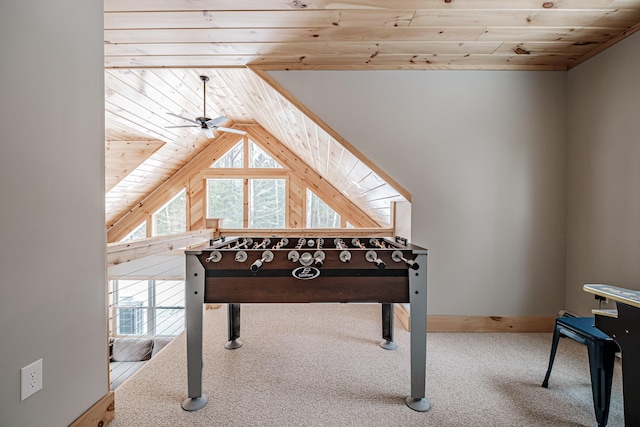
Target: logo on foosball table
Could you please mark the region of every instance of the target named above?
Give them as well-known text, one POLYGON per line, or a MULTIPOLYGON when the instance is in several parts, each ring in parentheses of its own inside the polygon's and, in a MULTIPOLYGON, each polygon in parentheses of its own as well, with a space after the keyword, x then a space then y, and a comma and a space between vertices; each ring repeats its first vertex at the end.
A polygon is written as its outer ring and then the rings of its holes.
POLYGON ((314 267, 303 266, 295 269, 292 272, 293 277, 303 280, 310 280, 315 278, 320 275, 320 270, 314 267))

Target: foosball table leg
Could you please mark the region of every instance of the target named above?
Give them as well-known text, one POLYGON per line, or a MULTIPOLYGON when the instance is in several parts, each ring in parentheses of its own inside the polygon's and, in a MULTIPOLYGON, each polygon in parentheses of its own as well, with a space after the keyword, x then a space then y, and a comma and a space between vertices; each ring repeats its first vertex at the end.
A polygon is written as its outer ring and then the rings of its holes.
POLYGON ((411 394, 405 398, 405 403, 412 409, 419 412, 426 412, 432 407, 425 395, 426 367, 426 329, 427 307, 427 259, 426 254, 421 254, 415 259, 419 266, 418 270, 410 270, 409 274, 410 310, 411 314, 410 321, 410 344, 411 374, 411 394))
POLYGON ((242 346, 242 342, 237 339, 240 337, 240 303, 229 303, 228 306, 228 339, 229 341, 225 344, 225 348, 230 350, 239 348, 242 346))
POLYGON ((394 320, 394 304, 390 303, 382 303, 382 335, 383 341, 379 345, 383 348, 387 350, 395 350, 397 347, 393 340, 394 320))
POLYGON ((205 271, 195 255, 187 255, 186 261, 185 301, 186 305, 186 326, 187 360, 188 398, 182 403, 182 408, 187 411, 194 411, 203 408, 208 402, 207 396, 202 393, 203 346, 203 315, 205 271))

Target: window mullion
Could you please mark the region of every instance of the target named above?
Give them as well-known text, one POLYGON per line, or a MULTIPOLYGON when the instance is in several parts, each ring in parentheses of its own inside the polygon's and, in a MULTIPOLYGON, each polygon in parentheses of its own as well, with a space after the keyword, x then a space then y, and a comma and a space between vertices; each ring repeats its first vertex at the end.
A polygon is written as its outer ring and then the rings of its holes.
POLYGON ((243 228, 249 228, 249 179, 245 178, 243 181, 243 228))

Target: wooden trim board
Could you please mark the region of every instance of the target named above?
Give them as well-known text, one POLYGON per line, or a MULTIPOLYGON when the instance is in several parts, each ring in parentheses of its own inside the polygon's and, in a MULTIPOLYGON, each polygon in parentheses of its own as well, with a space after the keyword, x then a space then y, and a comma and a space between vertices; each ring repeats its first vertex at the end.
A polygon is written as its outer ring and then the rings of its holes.
MULTIPOLYGON (((489 332, 500 333, 505 332, 528 333, 549 333, 553 332, 556 316, 459 316, 453 315, 449 316, 433 315, 427 317, 427 332, 489 332)), ((397 318, 406 330, 410 330, 410 315, 404 305, 396 304, 394 310, 397 318)))
POLYGON ((115 265, 151 255, 168 251, 178 248, 188 247, 205 243, 211 239, 217 231, 213 229, 206 229, 202 230, 195 230, 177 234, 158 236, 125 242, 107 243, 107 266, 115 265))
POLYGON ((352 228, 348 229, 334 228, 284 228, 274 229, 224 228, 219 229, 222 236, 237 237, 271 237, 275 236, 280 237, 322 237, 326 238, 333 237, 391 237, 395 234, 392 228, 352 228))
POLYGON ((109 391, 106 395, 97 402, 83 414, 72 423, 71 423, 69 427, 101 427, 106 426, 115 418, 115 395, 113 391, 109 391))

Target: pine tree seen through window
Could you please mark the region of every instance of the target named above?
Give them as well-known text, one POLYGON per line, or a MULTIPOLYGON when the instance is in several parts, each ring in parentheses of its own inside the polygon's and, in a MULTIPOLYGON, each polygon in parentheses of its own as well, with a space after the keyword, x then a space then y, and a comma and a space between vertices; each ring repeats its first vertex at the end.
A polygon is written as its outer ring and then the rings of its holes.
POLYGON ((339 228, 341 221, 340 215, 339 215, 327 204, 320 198, 311 191, 307 189, 306 198, 307 202, 306 207, 307 218, 306 219, 306 226, 309 228, 339 228))
POLYGON ((173 234, 185 232, 186 230, 186 191, 182 190, 181 192, 152 216, 153 224, 154 236, 173 234))
POLYGON ((207 217, 212 218, 223 218, 223 227, 230 228, 243 228, 243 179, 207 179, 208 206, 207 217))

